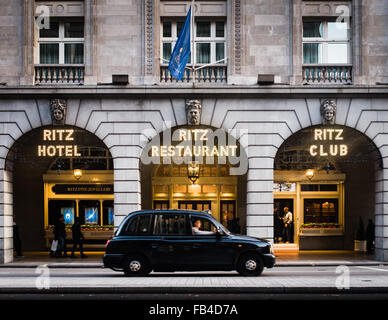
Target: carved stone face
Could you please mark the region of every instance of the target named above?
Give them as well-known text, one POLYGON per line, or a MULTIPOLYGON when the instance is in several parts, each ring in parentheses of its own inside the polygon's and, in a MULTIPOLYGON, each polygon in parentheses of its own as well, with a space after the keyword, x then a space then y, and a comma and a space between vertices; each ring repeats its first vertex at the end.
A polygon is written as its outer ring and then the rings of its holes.
POLYGON ((57 108, 53 110, 53 116, 56 121, 62 121, 64 117, 63 111, 58 108, 57 108))
POLYGON ((330 100, 326 100, 322 103, 321 112, 323 118, 323 122, 326 124, 334 124, 335 120, 336 112, 336 105, 334 101, 330 100))
POLYGON ((325 110, 324 116, 327 121, 332 121, 334 117, 335 113, 333 108, 330 106, 328 106, 325 110))
POLYGON ((188 124, 194 125, 198 125, 200 124, 201 110, 201 106, 200 101, 196 100, 191 100, 186 103, 187 118, 188 124))
POLYGON ((65 122, 66 112, 66 100, 60 99, 55 99, 51 100, 51 112, 53 123, 58 124, 62 124, 65 122))

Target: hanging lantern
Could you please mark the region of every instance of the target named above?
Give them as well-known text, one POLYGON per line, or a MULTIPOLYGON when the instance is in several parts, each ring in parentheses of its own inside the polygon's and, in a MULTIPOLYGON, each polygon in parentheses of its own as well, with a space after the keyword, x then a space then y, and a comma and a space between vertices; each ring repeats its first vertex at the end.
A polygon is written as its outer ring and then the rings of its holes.
POLYGON ((199 164, 198 162, 194 161, 193 161, 188 164, 188 177, 190 181, 194 184, 199 178, 200 169, 199 164))

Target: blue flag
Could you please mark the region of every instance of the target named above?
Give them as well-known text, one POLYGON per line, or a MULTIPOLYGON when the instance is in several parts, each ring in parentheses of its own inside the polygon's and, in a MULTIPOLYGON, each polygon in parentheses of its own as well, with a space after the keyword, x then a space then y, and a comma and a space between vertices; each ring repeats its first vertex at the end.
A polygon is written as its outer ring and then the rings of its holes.
POLYGON ((178 37, 178 39, 174 47, 171 57, 169 61, 169 70, 172 76, 176 78, 177 80, 181 80, 184 74, 185 67, 189 58, 191 54, 190 45, 191 47, 190 39, 191 29, 190 24, 191 26, 191 6, 187 15, 182 29, 178 37))

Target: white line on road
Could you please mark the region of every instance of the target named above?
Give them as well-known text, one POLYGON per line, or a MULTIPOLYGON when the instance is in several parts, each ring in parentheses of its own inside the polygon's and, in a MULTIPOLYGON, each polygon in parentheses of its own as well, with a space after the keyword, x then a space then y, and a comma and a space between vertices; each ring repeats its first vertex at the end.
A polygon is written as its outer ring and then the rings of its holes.
POLYGON ((388 272, 388 269, 382 269, 371 267, 361 266, 357 266, 357 268, 370 269, 368 270, 381 271, 388 272))

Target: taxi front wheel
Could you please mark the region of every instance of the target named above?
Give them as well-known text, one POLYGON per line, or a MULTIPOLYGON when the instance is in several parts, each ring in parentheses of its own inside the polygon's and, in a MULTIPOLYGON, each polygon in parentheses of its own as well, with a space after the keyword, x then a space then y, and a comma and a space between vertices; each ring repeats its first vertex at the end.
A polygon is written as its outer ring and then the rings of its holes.
POLYGON ((127 276, 144 276, 150 273, 152 269, 150 264, 147 259, 141 256, 129 256, 131 257, 127 257, 125 262, 124 263, 124 274, 127 276))
POLYGON ((263 272, 264 266, 262 260, 258 255, 254 254, 246 254, 242 256, 238 260, 237 264, 236 269, 241 275, 246 276, 259 276, 263 272))

